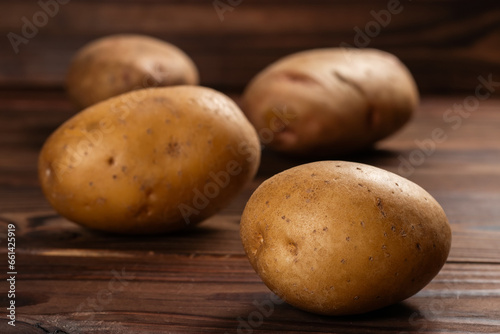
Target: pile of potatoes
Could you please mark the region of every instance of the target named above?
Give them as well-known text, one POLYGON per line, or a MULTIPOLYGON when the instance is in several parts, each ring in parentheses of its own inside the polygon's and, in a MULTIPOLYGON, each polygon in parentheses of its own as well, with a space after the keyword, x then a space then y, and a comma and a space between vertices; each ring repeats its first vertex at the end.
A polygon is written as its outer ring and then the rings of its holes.
MULTIPOLYGON (((224 208, 256 175, 260 163, 261 145, 289 155, 330 158, 364 150, 395 132, 408 122, 418 103, 417 87, 407 68, 393 55, 377 50, 318 49, 292 54, 268 66, 249 83, 242 96, 241 108, 227 96, 210 88, 198 86, 199 76, 193 61, 179 48, 158 39, 139 35, 115 35, 96 40, 79 50, 70 65, 66 82, 68 95, 82 110, 54 131, 41 150, 38 167, 41 186, 48 201, 61 215, 88 228, 116 233, 147 234, 171 232, 194 226, 224 208)), ((250 263, 268 287, 287 302, 299 308, 320 314, 341 315, 368 312, 408 298, 424 287, 439 271, 447 259, 451 242, 451 230, 444 211, 432 196, 411 181, 375 167, 344 161, 317 161, 284 171, 263 182, 250 198, 242 214, 240 236, 250 263)))

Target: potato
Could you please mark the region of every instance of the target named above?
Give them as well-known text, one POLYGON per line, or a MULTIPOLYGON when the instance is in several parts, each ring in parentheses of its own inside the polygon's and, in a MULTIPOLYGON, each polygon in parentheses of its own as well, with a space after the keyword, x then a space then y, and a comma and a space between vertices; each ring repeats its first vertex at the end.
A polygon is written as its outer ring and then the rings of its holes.
POLYGON ((68 94, 78 106, 84 108, 106 99, 132 90, 151 87, 178 85, 198 85, 198 72, 195 65, 187 55, 176 46, 155 38, 141 35, 124 35, 112 35, 93 41, 78 51, 71 63, 67 74, 66 85, 68 94))
POLYGON ((303 310, 326 315, 347 315, 368 312, 403 300, 415 294, 431 281, 445 263, 450 249, 451 239, 451 230, 445 214, 435 199, 419 186, 406 179, 378 168, 358 163, 335 161, 321 161, 303 165, 287 170, 268 179, 253 193, 244 210, 241 221, 240 234, 245 251, 252 266, 267 286, 276 294, 287 302, 303 310))
POLYGON ((112 232, 142 234, 168 232, 191 226, 214 214, 228 203, 256 173, 260 158, 260 146, 256 132, 235 103, 226 96, 211 89, 195 86, 179 86, 163 88, 151 88, 130 92, 97 104, 84 110, 61 125, 45 142, 39 157, 39 177, 42 189, 50 204, 63 216, 70 220, 93 229, 112 232))
POLYGON ((338 156, 369 148, 377 141, 390 135, 403 126, 409 119, 418 102, 418 93, 415 82, 406 67, 394 56, 388 53, 372 49, 354 50, 335 48, 304 51, 288 56, 270 65, 255 77, 246 88, 242 100, 242 109, 258 132, 263 144, 272 149, 294 155, 338 156))

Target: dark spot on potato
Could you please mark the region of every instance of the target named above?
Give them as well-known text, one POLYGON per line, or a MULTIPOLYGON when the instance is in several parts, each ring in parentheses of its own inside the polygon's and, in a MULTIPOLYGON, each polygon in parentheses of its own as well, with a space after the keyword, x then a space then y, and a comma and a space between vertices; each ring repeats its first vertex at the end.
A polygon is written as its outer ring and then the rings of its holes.
POLYGON ((147 134, 152 134, 152 132, 153 132, 151 128, 149 128, 146 130, 147 134))
POLYGON ((383 233, 384 237, 387 237, 388 236, 386 232, 383 233))
POLYGON ((182 174, 183 174, 181 170, 180 169, 177 173, 178 176, 182 176, 182 174))
POLYGON ((386 248, 387 250, 387 247, 384 243, 381 248, 385 250, 386 248))
POLYGON ((114 165, 115 162, 114 157, 109 157, 107 160, 107 164, 110 166, 114 165))
POLYGON ((386 212, 385 214, 383 204, 381 199, 377 197, 377 200, 376 198, 377 203, 376 204, 379 210, 383 217, 386 217, 386 212))
POLYGON ((150 197, 152 195, 153 191, 151 188, 145 188, 144 191, 146 197, 150 197))
POLYGON ((360 223, 361 227, 363 227, 364 229, 365 225, 365 224, 362 220, 360 223))
POLYGON ((287 217, 283 216, 281 218, 282 220, 286 220, 284 219, 287 217))
POLYGON ((385 257, 390 257, 390 253, 385 252, 385 254, 384 252, 385 257))
POLYGON ((309 76, 305 74, 296 72, 286 72, 281 74, 281 75, 284 79, 289 81, 292 82, 304 84, 319 84, 316 80, 309 76))
POLYGON ((171 156, 178 156, 181 152, 181 146, 178 142, 174 141, 169 143, 166 149, 166 153, 171 156))
POLYGON ((89 186, 93 186, 93 182, 89 182, 89 186))
POLYGON ((290 195, 288 194, 286 194, 285 198, 288 199, 290 198, 290 195))
POLYGON ((326 180, 324 180, 325 185, 326 184, 330 184, 330 181, 326 180))
POLYGON ((403 230, 401 230, 400 234, 402 237, 406 237, 407 235, 405 231, 403 230))
POLYGON ((436 244, 434 242, 433 244, 433 248, 435 249, 436 248, 436 244))
POLYGON ((357 186, 364 187, 364 185, 360 183, 357 184, 359 185, 357 186))
POLYGON ((336 167, 338 168, 342 166, 337 164, 336 167))
POLYGON ((112 177, 113 179, 117 179, 117 175, 115 174, 113 174, 112 177))
POLYGON ((378 294, 376 297, 376 299, 380 299, 381 298, 378 294))
POLYGON ((397 272, 396 271, 395 276, 399 276, 399 273, 397 272))
POLYGON ((399 187, 399 184, 397 183, 394 184, 398 187, 399 187))
POLYGON ((316 230, 313 230, 313 233, 316 233, 316 230))
POLYGON ((396 232, 396 228, 393 224, 391 227, 391 230, 394 232, 396 232))
POLYGON ((419 250, 421 250, 421 246, 420 243, 416 243, 416 246, 417 250, 421 251, 419 250))
POLYGON ((345 282, 350 283, 351 281, 351 279, 347 279, 347 281, 345 282))
POLYGON ((346 260, 345 259, 341 259, 340 263, 341 262, 343 264, 347 263, 346 262, 346 260))
POLYGON ((128 136, 127 135, 123 135, 122 138, 126 140, 128 139, 128 136))
POLYGON ((350 241, 350 237, 348 235, 346 238, 346 241, 350 241))
POLYGON ((356 169, 360 171, 362 171, 362 169, 358 167, 356 169))
POLYGON ((127 166, 122 166, 121 169, 121 170, 124 174, 127 170, 127 166))
POLYGON ((267 201, 264 203, 268 206, 269 205, 269 201, 267 201))
POLYGON ((315 177, 316 175, 317 174, 313 173, 312 172, 311 177, 315 177))
POLYGON ((288 223, 291 221, 288 217, 286 220, 287 224, 288 223))
POLYGON ((150 216, 152 213, 150 209, 147 204, 142 204, 137 210, 134 215, 135 216, 137 217, 142 216, 150 216))
POLYGON ((355 297, 352 299, 357 300, 359 299, 359 296, 353 296, 355 297))
POLYGON ((369 261, 373 261, 373 257, 371 256, 369 256, 369 261))
POLYGON ((323 231, 327 232, 325 231, 328 231, 328 229, 329 228, 325 227, 324 226, 323 231))

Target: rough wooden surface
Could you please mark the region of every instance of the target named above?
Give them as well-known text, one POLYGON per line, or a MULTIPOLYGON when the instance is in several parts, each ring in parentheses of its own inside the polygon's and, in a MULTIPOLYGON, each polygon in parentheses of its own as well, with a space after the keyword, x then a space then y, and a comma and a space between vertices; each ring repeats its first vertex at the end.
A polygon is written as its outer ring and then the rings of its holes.
POLYGON ((228 208, 190 232, 148 237, 125 237, 92 232, 61 218, 49 206, 40 191, 36 176, 37 153, 44 140, 55 127, 76 112, 60 91, 2 91, 0 95, 0 247, 1 306, 0 333, 307 333, 500 333, 500 160, 500 99, 484 101, 455 129, 442 118, 446 110, 456 103, 462 103, 464 96, 424 98, 417 116, 402 132, 381 143, 373 152, 349 158, 404 174, 427 189, 443 206, 453 227, 453 243, 449 259, 441 272, 424 290, 404 302, 366 315, 336 318, 310 314, 278 302, 253 271, 244 255, 238 234, 239 217, 250 194, 264 179, 284 169, 303 162, 265 153, 259 175, 228 208), (6 230, 9 223, 15 224, 17 237, 16 328, 9 326, 4 314, 7 301, 5 278, 6 268, 6 230), (421 164, 415 160, 418 144, 428 139, 435 128, 442 128, 448 138, 434 147, 421 164), (412 159, 415 165, 411 173, 401 165, 401 161, 412 159))
POLYGON ((400 57, 413 73, 421 90, 425 92, 440 92, 469 91, 475 87, 479 75, 500 73, 500 2, 493 0, 472 1, 466 0, 399 0, 400 6, 387 16, 388 4, 398 0, 318 0, 310 1, 292 0, 219 0, 199 1, 159 0, 127 1, 105 0, 59 1, 68 3, 59 6, 56 13, 44 23, 42 15, 36 33, 23 34, 24 18, 29 22, 34 22, 33 17, 43 10, 37 0, 0 0, 0 87, 57 87, 61 86, 69 61, 76 50, 95 38, 114 33, 142 33, 158 37, 177 45, 188 53, 199 67, 202 84, 223 89, 231 88, 240 91, 256 73, 273 61, 285 55, 304 49, 345 45, 380 48, 393 53, 400 57), (18 45, 17 54, 6 36, 10 33, 28 37, 24 43, 18 45), (220 17, 214 7, 214 2, 230 4, 220 17))

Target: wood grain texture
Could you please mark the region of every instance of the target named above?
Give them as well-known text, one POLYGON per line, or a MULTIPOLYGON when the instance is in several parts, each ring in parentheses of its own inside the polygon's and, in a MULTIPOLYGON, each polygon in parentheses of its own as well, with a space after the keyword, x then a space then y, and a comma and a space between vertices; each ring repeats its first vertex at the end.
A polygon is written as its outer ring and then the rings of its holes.
POLYGON ((396 54, 411 69, 422 92, 460 92, 473 90, 477 84, 477 76, 493 74, 498 82, 500 69, 500 3, 495 0, 477 2, 462 0, 415 1, 401 0, 397 13, 376 21, 375 16, 387 9, 389 0, 337 1, 323 0, 306 1, 260 0, 230 1, 236 5, 224 12, 221 20, 211 1, 179 1, 175 0, 117 1, 72 1, 59 7, 56 15, 50 18, 26 44, 20 44, 16 54, 6 35, 12 32, 22 36, 23 16, 30 22, 41 9, 36 1, 20 0, 0 0, 0 7, 0 57, 0 87, 61 87, 71 56, 87 42, 105 35, 119 33, 143 33, 161 38, 177 45, 188 53, 199 67, 203 85, 240 92, 252 77, 270 63, 288 54, 306 49, 326 47, 337 47, 343 43, 354 46, 379 48, 396 54), (364 39, 357 37, 357 28, 369 34, 364 39))
MULTIPOLYGON (((447 109, 464 100, 464 96, 424 98, 416 117, 407 127, 391 138, 380 143, 374 150, 347 159, 371 164, 402 174, 421 185, 437 198, 447 213, 453 229, 453 242, 450 256, 442 271, 425 289, 403 302, 369 314, 347 317, 327 317, 306 313, 276 300, 254 272, 246 259, 238 235, 240 215, 249 196, 263 180, 280 171, 304 162, 265 152, 258 176, 225 210, 193 230, 174 234, 145 237, 118 236, 90 231, 74 224, 56 214, 43 197, 37 183, 36 164, 38 151, 46 137, 60 124, 76 112, 61 91, 0 91, 0 258, 6 259, 5 233, 7 224, 12 223, 17 226, 17 279, 16 286, 17 320, 15 328, 9 326, 4 315, 0 318, 0 333, 289 333, 500 333, 500 132, 499 98, 484 101, 457 127, 442 118, 447 109), (448 138, 435 145, 424 161, 414 164, 411 173, 402 167, 402 160, 415 161, 415 154, 427 141, 436 127, 442 129, 448 138)), ((0 279, 5 280, 6 260, 0 262, 0 279)), ((7 300, 4 283, 0 295, 2 310, 7 300)))

